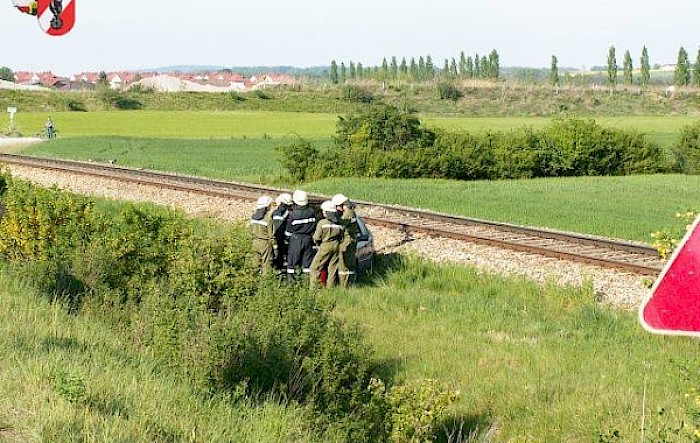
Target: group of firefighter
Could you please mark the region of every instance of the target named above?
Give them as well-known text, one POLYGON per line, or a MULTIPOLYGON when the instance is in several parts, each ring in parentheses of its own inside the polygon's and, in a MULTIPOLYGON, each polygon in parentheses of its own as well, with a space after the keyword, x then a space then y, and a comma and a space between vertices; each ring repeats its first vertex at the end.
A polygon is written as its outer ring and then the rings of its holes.
POLYGON ((354 280, 357 267, 356 248, 359 229, 354 205, 344 194, 337 194, 330 200, 323 202, 320 207, 322 219, 316 209, 309 204, 307 192, 296 190, 292 195, 283 192, 274 200, 266 195, 258 198, 256 209, 248 223, 253 242, 254 264, 265 275, 275 270, 278 274, 291 276, 308 273, 311 287, 319 286, 325 280, 326 287, 332 287, 337 284, 345 288, 354 280))

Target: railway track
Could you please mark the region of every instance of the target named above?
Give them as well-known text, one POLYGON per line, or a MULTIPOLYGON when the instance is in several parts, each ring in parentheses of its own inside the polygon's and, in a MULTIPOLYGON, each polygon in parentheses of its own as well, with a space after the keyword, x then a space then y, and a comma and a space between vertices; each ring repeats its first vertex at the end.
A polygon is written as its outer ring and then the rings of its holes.
MULTIPOLYGON (((368 224, 402 230, 408 240, 414 234, 451 238, 513 250, 621 270, 635 274, 654 275, 659 273, 663 265, 655 249, 647 245, 572 233, 508 224, 419 210, 392 205, 358 202, 359 210, 368 224)), ((189 176, 122 167, 97 163, 68 161, 0 153, 0 162, 22 166, 106 178, 124 182, 144 184, 158 187, 221 197, 254 200, 262 194, 276 195, 283 190, 275 188, 241 183, 219 181, 189 176)), ((311 194, 312 199, 319 201, 325 197, 311 194)))

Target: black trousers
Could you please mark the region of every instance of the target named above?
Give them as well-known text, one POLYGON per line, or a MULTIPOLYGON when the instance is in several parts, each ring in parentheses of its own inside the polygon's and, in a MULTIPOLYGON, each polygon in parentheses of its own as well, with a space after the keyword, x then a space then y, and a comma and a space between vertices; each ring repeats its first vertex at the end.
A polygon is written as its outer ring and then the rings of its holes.
POLYGON ((286 271, 286 267, 285 263, 287 259, 288 253, 288 243, 286 238, 276 238, 277 247, 277 251, 275 256, 274 263, 275 268, 286 271))
POLYGON ((308 273, 316 251, 313 249, 314 243, 311 235, 301 235, 293 234, 289 240, 289 248, 287 258, 287 271, 289 274, 293 274, 296 268, 302 267, 303 272, 308 273))

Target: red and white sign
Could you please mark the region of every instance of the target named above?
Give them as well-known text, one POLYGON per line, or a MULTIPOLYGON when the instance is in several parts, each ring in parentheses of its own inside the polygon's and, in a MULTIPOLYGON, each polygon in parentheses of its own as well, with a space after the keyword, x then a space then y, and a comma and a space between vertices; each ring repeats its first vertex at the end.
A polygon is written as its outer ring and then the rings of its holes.
POLYGON ((700 337, 700 218, 699 216, 676 250, 656 281, 650 293, 640 307, 639 316, 641 324, 650 332, 661 334, 692 336, 700 337))
POLYGON ((57 36, 64 35, 72 29, 75 22, 75 0, 38 0, 38 11, 37 16, 41 29, 46 33, 53 36, 57 36))

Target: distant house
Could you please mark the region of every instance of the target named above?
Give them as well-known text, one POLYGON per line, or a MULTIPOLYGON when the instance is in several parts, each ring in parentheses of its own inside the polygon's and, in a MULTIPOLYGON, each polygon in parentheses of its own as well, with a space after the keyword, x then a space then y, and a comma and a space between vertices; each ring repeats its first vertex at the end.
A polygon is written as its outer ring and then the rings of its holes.
POLYGON ((124 82, 121 77, 117 74, 113 74, 110 80, 109 76, 108 79, 111 89, 116 90, 118 90, 122 88, 124 84, 124 82))

